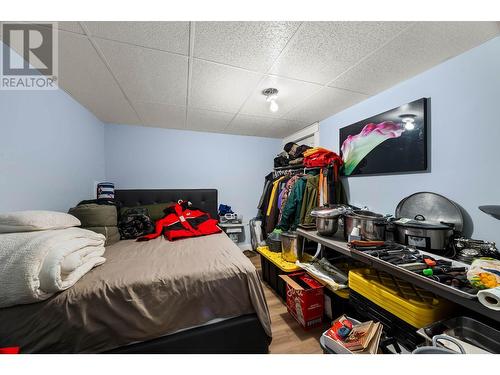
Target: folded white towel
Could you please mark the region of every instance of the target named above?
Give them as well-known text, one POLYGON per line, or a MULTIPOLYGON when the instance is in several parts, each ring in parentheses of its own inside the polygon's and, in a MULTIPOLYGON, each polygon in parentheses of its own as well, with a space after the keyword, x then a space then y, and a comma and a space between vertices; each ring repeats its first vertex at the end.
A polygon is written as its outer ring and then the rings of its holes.
POLYGON ((62 229, 32 232, 0 234, 0 307, 6 307, 18 304, 24 304, 40 301, 48 298, 55 293, 67 289, 73 285, 86 273, 96 266, 105 262, 104 254, 105 250, 104 246, 105 238, 102 234, 79 228, 62 229))

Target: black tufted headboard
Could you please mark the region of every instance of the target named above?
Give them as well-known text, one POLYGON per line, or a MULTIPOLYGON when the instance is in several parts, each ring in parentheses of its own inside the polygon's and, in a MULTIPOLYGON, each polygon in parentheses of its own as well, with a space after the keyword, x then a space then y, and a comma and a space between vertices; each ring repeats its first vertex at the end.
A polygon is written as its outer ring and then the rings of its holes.
POLYGON ((193 206, 209 213, 212 218, 218 219, 218 194, 217 189, 149 189, 119 190, 115 190, 115 200, 119 207, 130 207, 158 203, 176 202, 181 199, 190 201, 193 206))

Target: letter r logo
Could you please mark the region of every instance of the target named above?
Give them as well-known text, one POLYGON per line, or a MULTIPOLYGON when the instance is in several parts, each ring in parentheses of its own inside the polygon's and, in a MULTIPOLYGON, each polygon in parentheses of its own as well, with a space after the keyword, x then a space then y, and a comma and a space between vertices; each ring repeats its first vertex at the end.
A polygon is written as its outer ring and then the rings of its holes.
POLYGON ((53 24, 44 24, 2 23, 4 44, 3 47, 2 75, 14 75, 18 76, 27 75, 52 75, 54 72, 54 41, 53 24), (22 57, 23 62, 11 51, 13 50, 22 57))

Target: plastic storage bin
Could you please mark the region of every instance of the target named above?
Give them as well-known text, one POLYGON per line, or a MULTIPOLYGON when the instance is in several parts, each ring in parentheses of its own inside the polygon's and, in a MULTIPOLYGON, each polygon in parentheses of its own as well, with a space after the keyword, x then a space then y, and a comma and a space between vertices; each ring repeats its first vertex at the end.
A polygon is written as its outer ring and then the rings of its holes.
POLYGON ((350 291, 349 300, 350 304, 355 311, 352 314, 362 321, 373 320, 381 322, 384 327, 385 336, 392 339, 405 348, 410 351, 414 350, 419 345, 425 341, 417 332, 416 328, 410 324, 406 322, 357 293, 352 290, 350 291))
POLYGON ((342 315, 351 315, 353 310, 349 302, 349 289, 342 289, 335 291, 325 288, 324 292, 325 296, 325 314, 328 319, 332 320, 337 318, 342 315))
POLYGON ((279 275, 285 275, 302 270, 293 263, 287 262, 283 260, 280 253, 270 251, 267 246, 257 247, 257 252, 259 252, 261 260, 262 274, 263 281, 265 281, 278 295, 283 301, 286 301, 286 282, 280 278, 279 275))
POLYGON ((386 273, 380 272, 374 269, 363 268, 349 271, 349 285, 350 289, 416 328, 421 328, 449 316, 454 305, 446 300, 437 297, 431 292, 424 290, 404 281, 398 279, 386 273))

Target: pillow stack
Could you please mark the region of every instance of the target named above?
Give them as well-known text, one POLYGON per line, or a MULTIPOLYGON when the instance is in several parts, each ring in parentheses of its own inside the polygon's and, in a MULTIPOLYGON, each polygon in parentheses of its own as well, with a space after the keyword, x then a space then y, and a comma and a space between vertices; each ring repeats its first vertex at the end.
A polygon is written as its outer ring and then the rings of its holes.
POLYGON ((102 234, 106 237, 106 241, 105 245, 108 246, 113 244, 120 240, 120 235, 118 230, 117 215, 117 208, 113 205, 101 205, 93 203, 81 204, 69 210, 69 214, 73 215, 81 221, 81 227, 102 234))

